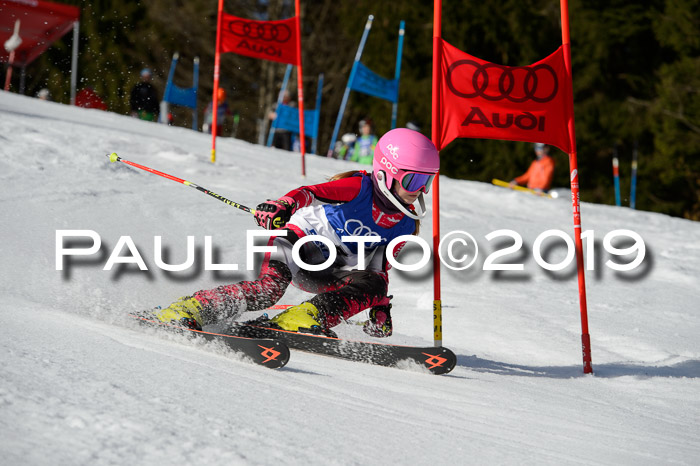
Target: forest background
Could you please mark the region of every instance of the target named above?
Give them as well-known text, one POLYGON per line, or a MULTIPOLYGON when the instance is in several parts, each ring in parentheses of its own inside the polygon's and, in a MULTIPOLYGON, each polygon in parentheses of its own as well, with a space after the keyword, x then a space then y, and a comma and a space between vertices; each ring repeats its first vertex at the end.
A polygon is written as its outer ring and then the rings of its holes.
MULTIPOLYGON (((636 207, 700 221, 700 0, 623 1, 619 0, 569 0, 576 132, 582 201, 614 204, 612 156, 619 155, 622 204, 628 206, 633 148, 637 145, 639 162, 636 207)), ((318 152, 325 155, 365 22, 371 13, 375 18, 362 58, 364 64, 384 77, 393 79, 400 19, 406 22, 398 111, 398 126, 414 121, 430 137, 433 3, 428 1, 317 0, 301 2, 302 48, 305 105, 313 107, 319 72, 324 76, 318 152)), ((181 55, 174 82, 182 87, 191 87, 193 58, 201 58, 198 104, 199 122, 212 93, 217 10, 217 0, 82 1, 60 0, 81 8, 78 89, 90 86, 105 100, 111 112, 129 114, 129 93, 144 66, 153 69, 155 85, 162 96, 173 53, 181 55)), ((560 13, 558 0, 443 1, 442 38, 471 55, 496 63, 513 66, 529 65, 551 54, 561 43, 560 13)), ((221 63, 221 86, 227 91, 229 103, 241 117, 236 137, 258 143, 277 97, 286 65, 223 53, 221 63)), ((505 141, 458 139, 442 150, 441 174, 456 178, 485 181, 497 178, 508 180, 525 171, 533 157, 532 144, 505 141)), ((26 69, 26 94, 33 95, 48 87, 55 102, 70 103, 69 81, 72 34, 66 35, 26 69)), ((357 121, 371 117, 378 135, 390 129, 391 103, 353 92, 339 133, 358 132, 357 121)), ((293 0, 224 0, 224 12, 253 19, 274 20, 294 16, 293 0)), ((554 186, 568 187, 568 155, 553 148, 556 167, 554 186)), ((174 125, 191 127, 191 110, 173 107, 174 125)), ((13 74, 13 84, 16 91, 19 72, 13 74)), ((293 77, 288 88, 297 89, 293 77)))

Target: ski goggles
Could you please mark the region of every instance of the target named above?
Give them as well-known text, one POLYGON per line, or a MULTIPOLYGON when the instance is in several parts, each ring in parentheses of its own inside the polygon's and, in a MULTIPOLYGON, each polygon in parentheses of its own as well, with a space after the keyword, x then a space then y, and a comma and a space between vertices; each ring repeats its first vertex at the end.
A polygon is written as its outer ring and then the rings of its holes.
POLYGON ((396 177, 396 178, 400 183, 403 189, 410 193, 414 193, 421 190, 427 194, 434 178, 435 174, 422 173, 400 170, 396 177))

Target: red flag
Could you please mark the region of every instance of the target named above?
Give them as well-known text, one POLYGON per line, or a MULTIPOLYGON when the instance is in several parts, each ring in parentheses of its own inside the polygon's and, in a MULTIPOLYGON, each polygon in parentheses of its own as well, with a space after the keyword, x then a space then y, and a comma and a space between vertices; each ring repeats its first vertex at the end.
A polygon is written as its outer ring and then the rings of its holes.
POLYGON ((296 45, 296 36, 298 29, 298 16, 284 20, 272 21, 261 21, 246 19, 223 13, 220 52, 230 52, 246 56, 294 65, 300 65, 296 45))
POLYGON ((547 143, 570 153, 573 147, 567 128, 569 119, 573 120, 573 111, 562 47, 546 58, 532 65, 512 67, 490 63, 467 54, 441 40, 443 46, 440 74, 440 147, 444 147, 457 137, 497 139, 547 143))

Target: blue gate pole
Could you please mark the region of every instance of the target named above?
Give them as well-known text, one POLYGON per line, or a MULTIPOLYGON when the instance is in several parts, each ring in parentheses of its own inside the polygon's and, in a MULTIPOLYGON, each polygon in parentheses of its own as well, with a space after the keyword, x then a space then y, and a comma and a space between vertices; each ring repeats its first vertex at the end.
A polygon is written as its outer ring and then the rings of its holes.
POLYGON ((168 100, 171 86, 173 85, 174 74, 177 64, 179 57, 179 53, 175 52, 172 59, 168 77, 167 80, 165 93, 165 100, 168 100))
POLYGON ((344 93, 332 136, 327 156, 332 157, 335 144, 337 139, 340 126, 351 88, 351 83, 352 83, 356 72, 357 64, 360 60, 368 35, 372 25, 373 15, 369 15, 369 16, 364 29, 360 44, 356 53, 355 59, 346 88, 344 93))
POLYGON ((193 109, 193 120, 192 129, 197 132, 198 128, 198 116, 196 104, 197 100, 198 87, 199 73, 199 56, 194 58, 193 83, 193 87, 195 98, 195 106, 193 109))
POLYGON ((638 161, 638 140, 635 139, 634 143, 633 152, 633 156, 631 178, 630 206, 630 208, 635 209, 636 207, 636 184, 638 161))
POLYGON ((392 112, 391 129, 397 128, 396 127, 398 108, 398 100, 399 90, 400 76, 402 56, 403 42, 405 33, 405 22, 402 20, 400 23, 398 45, 396 65, 395 77, 397 93, 396 98, 392 105, 392 112))
MULTIPOLYGON (((285 73, 280 91, 278 97, 276 107, 276 114, 281 103, 282 104, 284 93, 286 90, 293 66, 294 65, 288 64, 286 68, 285 73)), ((269 147, 272 145, 273 139, 275 132, 276 127, 276 123, 277 117, 272 121, 270 129, 266 146, 269 147)))
POLYGON ((159 118, 159 123, 167 124, 167 120, 168 106, 169 105, 171 88, 174 84, 173 82, 175 69, 179 58, 179 53, 175 52, 172 59, 163 99, 162 99, 159 118))
POLYGON ((313 135, 311 152, 315 154, 317 153, 318 131, 319 127, 321 106, 322 96, 322 92, 324 77, 324 73, 319 74, 319 78, 317 90, 315 112, 316 113, 315 118, 313 130, 313 135))

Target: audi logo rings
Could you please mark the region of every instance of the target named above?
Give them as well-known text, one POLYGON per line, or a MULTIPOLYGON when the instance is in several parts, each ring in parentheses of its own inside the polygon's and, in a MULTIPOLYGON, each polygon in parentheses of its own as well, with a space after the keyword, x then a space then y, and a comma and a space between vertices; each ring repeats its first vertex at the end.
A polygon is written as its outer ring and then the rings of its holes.
POLYGON ((362 221, 355 219, 350 219, 346 221, 344 227, 345 231, 351 236, 372 236, 376 234, 367 226, 362 223, 362 221))
POLYGON ((250 39, 283 43, 288 41, 292 35, 291 29, 285 24, 271 24, 268 22, 259 23, 255 22, 249 22, 241 20, 233 20, 228 25, 230 32, 240 37, 246 37, 250 39))
POLYGON ((490 101, 497 101, 506 99, 514 103, 521 103, 529 100, 539 103, 545 103, 551 101, 558 93, 558 82, 557 75, 553 68, 546 64, 539 64, 534 66, 512 67, 490 63, 481 64, 473 60, 464 59, 455 62, 449 67, 446 82, 451 92, 456 95, 465 98, 481 97, 490 101), (461 66, 473 66, 475 70, 472 77, 473 92, 463 92, 457 89, 453 81, 453 73, 461 66), (486 90, 496 90, 494 86, 489 87, 489 80, 496 78, 498 73, 498 95, 490 94, 486 90), (516 90, 516 80, 519 86, 516 90))

